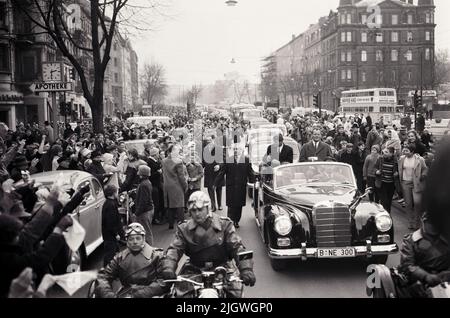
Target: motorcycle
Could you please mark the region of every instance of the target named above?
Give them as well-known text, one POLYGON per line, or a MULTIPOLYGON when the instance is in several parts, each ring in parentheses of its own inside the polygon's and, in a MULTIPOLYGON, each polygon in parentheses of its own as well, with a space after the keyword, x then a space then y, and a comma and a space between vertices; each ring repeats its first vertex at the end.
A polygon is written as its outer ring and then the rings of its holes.
MULTIPOLYGON (((243 281, 235 275, 233 270, 228 270, 222 266, 217 267, 212 270, 202 270, 190 264, 187 264, 182 268, 181 273, 188 273, 190 274, 180 275, 175 279, 171 280, 165 280, 163 283, 172 284, 171 290, 166 298, 197 298, 222 299, 227 298, 227 287, 230 288, 232 283, 233 285, 232 290, 242 296, 243 294, 243 281)), ((254 256, 252 251, 247 251, 239 254, 238 257, 240 261, 250 259, 254 256)))
POLYGON ((398 272, 397 268, 393 268, 391 269, 384 265, 375 265, 374 269, 371 274, 372 275, 377 278, 378 286, 367 286, 366 292, 369 297, 378 298, 450 298, 450 272, 444 272, 439 274, 442 279, 442 283, 436 286, 429 286, 426 284, 419 281, 411 284, 404 275, 398 272))

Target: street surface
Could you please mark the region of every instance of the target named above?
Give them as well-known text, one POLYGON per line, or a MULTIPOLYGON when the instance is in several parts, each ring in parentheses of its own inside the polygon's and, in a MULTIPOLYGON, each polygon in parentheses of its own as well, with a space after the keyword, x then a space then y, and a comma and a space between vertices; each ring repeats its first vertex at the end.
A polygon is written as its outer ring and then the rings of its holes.
MULTIPOLYGON (((247 205, 243 211, 243 215, 238 232, 242 238, 246 248, 254 251, 254 270, 257 280, 256 285, 252 288, 245 288, 245 297, 250 298, 367 298, 365 289, 366 273, 366 266, 360 261, 353 259, 327 260, 311 260, 305 263, 298 261, 292 261, 289 267, 281 272, 276 272, 272 269, 263 243, 254 219, 254 215, 251 205, 251 200, 247 198, 247 205)), ((404 210, 395 202, 392 209, 395 229, 395 238, 397 243, 400 247, 403 238, 408 232, 406 215, 404 210)), ((168 225, 153 226, 154 232, 155 246, 166 249, 170 244, 173 238, 174 230, 168 230, 168 225)), ((103 263, 101 246, 89 259, 87 265, 88 269, 100 269, 103 263)), ((391 267, 398 265, 400 261, 400 254, 390 255, 387 266, 391 267)), ((53 291, 49 293, 49 297, 68 297, 59 287, 55 287, 53 291)), ((74 295, 74 297, 83 298, 87 296, 87 285, 74 295)), ((226 215, 226 206, 223 211, 218 211, 222 215, 226 215)))

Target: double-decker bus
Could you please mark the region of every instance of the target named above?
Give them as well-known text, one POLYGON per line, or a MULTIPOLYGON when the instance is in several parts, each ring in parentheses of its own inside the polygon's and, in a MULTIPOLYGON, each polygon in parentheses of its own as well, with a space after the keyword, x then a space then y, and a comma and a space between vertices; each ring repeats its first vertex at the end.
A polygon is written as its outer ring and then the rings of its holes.
POLYGON ((382 117, 385 124, 392 123, 393 120, 400 118, 404 110, 404 106, 398 105, 396 90, 391 88, 376 88, 372 89, 343 91, 340 101, 340 112, 346 117, 358 114, 370 115, 373 120, 378 122, 382 117))

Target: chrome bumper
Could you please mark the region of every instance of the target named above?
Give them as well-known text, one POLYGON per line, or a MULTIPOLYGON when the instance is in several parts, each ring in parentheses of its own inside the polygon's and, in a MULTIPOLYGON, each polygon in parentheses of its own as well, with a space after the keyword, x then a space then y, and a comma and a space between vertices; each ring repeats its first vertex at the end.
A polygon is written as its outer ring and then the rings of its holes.
MULTIPOLYGON (((306 244, 302 244, 302 247, 297 249, 277 249, 269 248, 269 257, 273 259, 299 259, 306 260, 310 258, 318 258, 318 248, 306 248, 306 244)), ((368 258, 379 255, 396 254, 399 250, 398 245, 394 243, 390 245, 372 245, 371 241, 366 241, 366 246, 352 246, 355 250, 355 257, 361 256, 365 256, 368 258)))

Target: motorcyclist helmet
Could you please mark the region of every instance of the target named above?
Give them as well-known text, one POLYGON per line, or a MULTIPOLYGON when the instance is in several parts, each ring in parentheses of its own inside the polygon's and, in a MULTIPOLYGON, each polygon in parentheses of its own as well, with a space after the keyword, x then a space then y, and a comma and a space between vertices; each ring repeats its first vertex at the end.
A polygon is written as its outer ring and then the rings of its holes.
POLYGON ((201 209, 206 206, 206 207, 210 207, 211 203, 210 199, 208 195, 201 191, 198 191, 193 193, 190 197, 188 201, 188 206, 187 204, 188 209, 191 209, 196 208, 201 209))
POLYGON ((125 237, 127 238, 131 235, 141 235, 145 236, 146 234, 146 232, 143 226, 139 223, 133 223, 129 225, 128 226, 125 231, 125 237))

